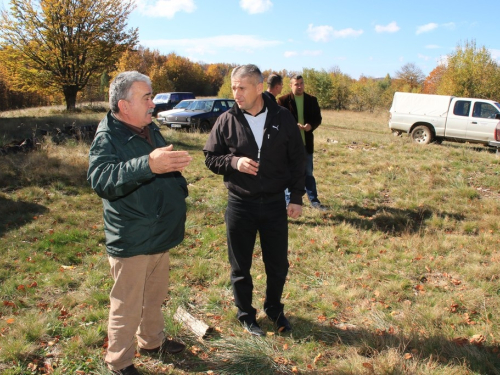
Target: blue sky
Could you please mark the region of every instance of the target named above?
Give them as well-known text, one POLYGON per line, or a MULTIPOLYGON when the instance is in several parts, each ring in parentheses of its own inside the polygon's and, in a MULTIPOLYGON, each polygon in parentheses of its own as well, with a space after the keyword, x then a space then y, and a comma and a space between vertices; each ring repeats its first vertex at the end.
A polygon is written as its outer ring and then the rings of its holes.
MULTIPOLYGON (((262 69, 300 71, 304 68, 310 68, 328 71, 336 67, 356 80, 361 75, 376 77, 393 76, 405 63, 415 63, 427 75, 460 44, 474 40, 479 47, 485 46, 500 64, 500 29, 498 18, 500 2, 479 0, 474 1, 456 0, 452 2, 443 0, 396 1, 390 0, 211 0, 133 0, 137 6, 128 19, 128 26, 139 28, 140 44, 165 54, 173 52, 197 62, 213 63, 256 64, 262 69)), ((0 0, 1 9, 9 8, 9 0, 0 0)))
POLYGON ((373 77, 383 77, 388 73, 392 75, 406 63, 415 63, 426 75, 432 71, 443 57, 455 50, 456 46, 475 39, 477 46, 485 46, 500 63, 500 27, 497 19, 500 8, 500 3, 481 1, 472 2, 460 0, 452 2, 441 0, 400 1, 317 0, 136 0, 136 7, 129 19, 129 26, 139 28, 140 44, 165 54, 173 52, 197 62, 214 63, 256 64, 262 69, 301 71, 304 67, 330 71, 334 66, 357 80, 361 74, 373 77))

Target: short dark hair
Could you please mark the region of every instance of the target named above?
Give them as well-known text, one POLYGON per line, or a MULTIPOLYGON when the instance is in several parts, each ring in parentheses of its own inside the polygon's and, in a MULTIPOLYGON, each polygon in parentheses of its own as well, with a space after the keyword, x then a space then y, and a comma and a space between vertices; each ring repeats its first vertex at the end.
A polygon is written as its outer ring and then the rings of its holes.
POLYGON ((280 74, 273 73, 269 75, 267 79, 267 83, 270 88, 274 88, 275 86, 283 83, 283 80, 280 74))
POLYGON ((296 80, 303 79, 303 76, 300 74, 295 74, 290 78, 296 80))

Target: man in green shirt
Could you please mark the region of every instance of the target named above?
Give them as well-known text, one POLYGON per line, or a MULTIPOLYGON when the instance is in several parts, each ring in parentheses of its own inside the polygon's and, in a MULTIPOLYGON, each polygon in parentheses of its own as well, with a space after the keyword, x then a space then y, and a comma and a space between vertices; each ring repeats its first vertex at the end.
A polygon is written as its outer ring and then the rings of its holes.
POLYGON ((306 178, 305 183, 307 195, 312 207, 323 210, 326 209, 321 204, 318 198, 316 183, 313 173, 314 134, 313 133, 321 123, 322 119, 320 108, 316 97, 305 93, 303 76, 299 75, 294 75, 291 79, 291 93, 280 97, 278 100, 278 104, 288 109, 294 116, 297 122, 305 146, 306 156, 306 178))

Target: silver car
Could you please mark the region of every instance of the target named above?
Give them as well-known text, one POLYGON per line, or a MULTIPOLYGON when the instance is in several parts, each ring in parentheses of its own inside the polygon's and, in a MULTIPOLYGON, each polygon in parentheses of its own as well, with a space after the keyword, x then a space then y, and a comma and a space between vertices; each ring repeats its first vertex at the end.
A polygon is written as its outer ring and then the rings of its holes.
POLYGON ((160 112, 157 115, 157 119, 159 123, 165 125, 167 120, 168 115, 170 115, 177 112, 180 112, 188 108, 191 103, 192 103, 194 99, 185 99, 187 100, 183 100, 180 102, 173 108, 172 109, 160 112))

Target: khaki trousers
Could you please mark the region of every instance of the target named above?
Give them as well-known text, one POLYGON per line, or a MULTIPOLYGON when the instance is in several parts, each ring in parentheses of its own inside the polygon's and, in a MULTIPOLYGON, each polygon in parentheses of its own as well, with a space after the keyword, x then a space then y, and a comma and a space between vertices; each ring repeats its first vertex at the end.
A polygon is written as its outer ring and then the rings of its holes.
POLYGON ((135 354, 135 342, 134 338, 136 335, 139 348, 153 349, 160 346, 165 336, 164 331, 164 319, 161 309, 162 304, 168 294, 169 270, 169 252, 159 254, 134 256, 129 258, 108 257, 114 284, 110 294, 110 307, 108 327, 108 347, 105 360, 111 370, 119 370, 131 365, 135 354))

